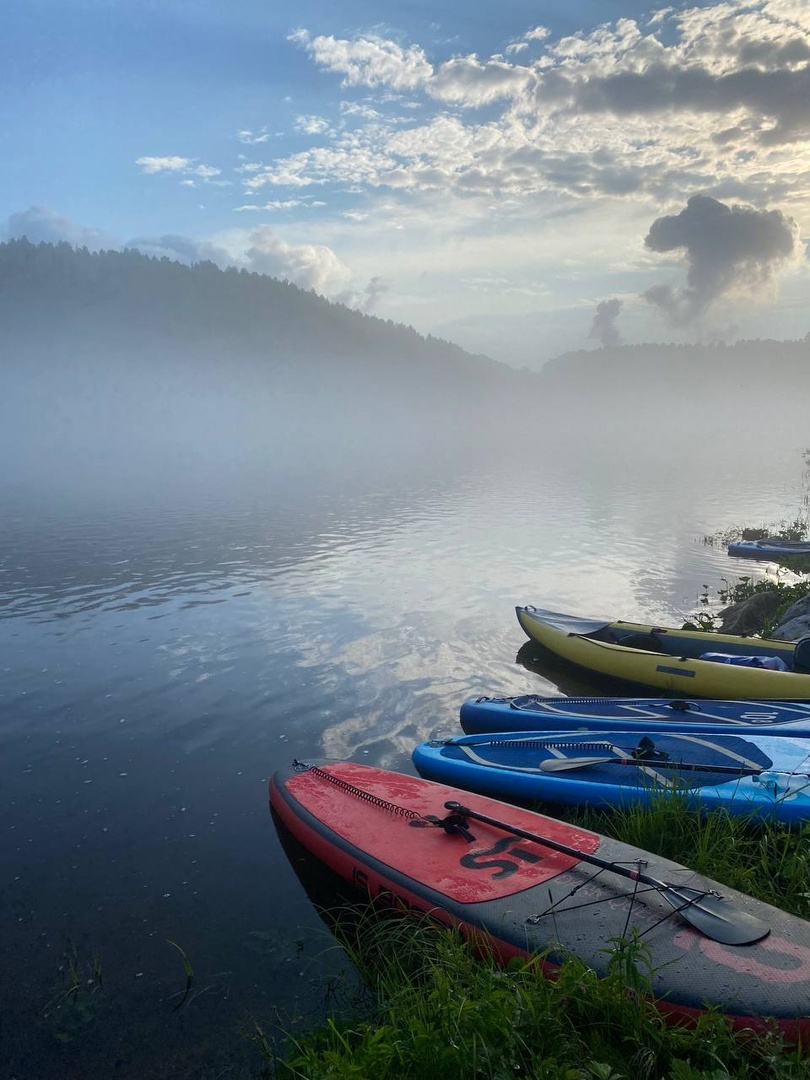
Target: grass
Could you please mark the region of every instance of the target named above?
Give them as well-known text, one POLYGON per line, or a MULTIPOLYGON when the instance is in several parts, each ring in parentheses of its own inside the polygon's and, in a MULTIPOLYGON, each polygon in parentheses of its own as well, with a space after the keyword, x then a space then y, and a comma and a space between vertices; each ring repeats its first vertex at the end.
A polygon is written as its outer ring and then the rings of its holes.
POLYGON ((697 815, 670 795, 664 795, 649 808, 639 806, 612 811, 608 817, 592 811, 576 814, 578 822, 595 831, 608 832, 618 839, 679 862, 732 887, 804 918, 810 918, 810 825, 797 828, 750 822, 719 809, 707 815, 697 815))
MULTIPOLYGON (((608 975, 600 979, 575 958, 565 961, 556 980, 543 978, 538 957, 501 968, 485 949, 471 947, 458 933, 424 920, 353 908, 340 936, 363 980, 365 996, 347 1001, 324 1025, 304 1035, 289 1036, 280 1056, 267 1049, 268 1063, 276 1080, 503 1080, 520 1077, 530 1080, 715 1080, 810 1080, 810 1061, 799 1049, 785 1046, 776 1035, 741 1038, 730 1031, 722 1016, 707 1014, 693 1030, 668 1026, 648 999, 652 974, 645 945, 636 939, 612 941, 608 975)), ((639 807, 603 815, 590 812, 570 813, 569 819, 676 860, 801 916, 810 916, 810 831, 755 825, 718 811, 702 818, 668 797, 649 809, 639 807)))

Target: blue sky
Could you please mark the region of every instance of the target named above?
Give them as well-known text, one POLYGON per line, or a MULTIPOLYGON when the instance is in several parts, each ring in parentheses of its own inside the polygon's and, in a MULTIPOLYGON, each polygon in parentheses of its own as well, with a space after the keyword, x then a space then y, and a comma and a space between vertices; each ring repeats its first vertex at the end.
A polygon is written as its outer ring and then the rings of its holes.
POLYGON ((799 338, 810 332, 805 238, 810 234, 810 6, 806 0, 705 0, 659 7, 634 0, 555 0, 547 3, 414 0, 384 7, 369 0, 285 3, 253 0, 5 0, 0 39, 0 129, 5 150, 0 179, 0 235, 138 249, 187 261, 203 258, 283 277, 374 315, 406 323, 518 366, 537 367, 562 351, 614 342, 732 340, 738 337, 799 338))

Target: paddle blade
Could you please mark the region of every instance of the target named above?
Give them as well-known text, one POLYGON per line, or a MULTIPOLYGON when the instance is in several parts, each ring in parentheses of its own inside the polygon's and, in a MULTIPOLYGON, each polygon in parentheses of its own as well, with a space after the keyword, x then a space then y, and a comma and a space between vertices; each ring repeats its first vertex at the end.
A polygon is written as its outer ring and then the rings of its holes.
POLYGON ((761 920, 735 906, 720 896, 687 887, 669 885, 663 882, 656 885, 659 892, 684 920, 708 937, 722 944, 737 945, 752 944, 766 937, 771 928, 761 920))
MULTIPOLYGON (((544 760, 539 763, 539 770, 545 772, 556 772, 572 770, 613 762, 616 758, 602 756, 598 757, 554 758, 544 760)), ((639 762, 640 765, 645 763, 639 762)))

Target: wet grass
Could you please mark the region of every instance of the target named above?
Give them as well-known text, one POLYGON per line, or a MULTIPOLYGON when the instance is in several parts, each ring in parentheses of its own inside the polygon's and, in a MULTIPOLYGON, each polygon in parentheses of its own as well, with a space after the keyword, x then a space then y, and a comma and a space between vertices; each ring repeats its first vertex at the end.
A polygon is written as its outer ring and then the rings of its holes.
POLYGON ((613 811, 608 815, 586 810, 570 814, 566 817, 598 832, 606 832, 622 841, 674 860, 732 887, 804 918, 810 918, 810 825, 797 828, 752 822, 719 809, 709 814, 700 815, 688 809, 678 795, 665 793, 648 808, 639 806, 613 811))
MULTIPOLYGON (((733 1034, 721 1016, 708 1014, 691 1030, 668 1025, 649 1000, 652 975, 648 951, 637 939, 606 942, 611 955, 607 977, 599 978, 574 957, 564 963, 555 981, 543 977, 539 958, 514 962, 504 970, 485 949, 471 948, 457 932, 408 916, 394 917, 366 910, 343 924, 342 941, 363 979, 364 995, 346 1001, 325 1024, 302 1036, 289 1036, 280 1056, 266 1051, 273 1075, 282 1080, 361 1080, 454 1080, 524 1078, 531 1080, 728 1080, 810 1080, 810 1059, 800 1048, 785 1046, 778 1035, 733 1034)), ((719 812, 701 818, 667 797, 651 808, 634 808, 606 815, 588 811, 568 814, 570 820, 676 860, 800 916, 810 917, 810 831, 755 825, 719 812)))

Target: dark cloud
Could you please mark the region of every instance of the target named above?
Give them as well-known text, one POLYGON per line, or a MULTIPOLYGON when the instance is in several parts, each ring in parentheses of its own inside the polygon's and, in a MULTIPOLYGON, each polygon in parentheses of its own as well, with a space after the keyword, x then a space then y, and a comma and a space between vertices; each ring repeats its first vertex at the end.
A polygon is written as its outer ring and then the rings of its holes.
POLYGON ((686 289, 676 289, 669 285, 654 286, 644 293, 645 298, 665 311, 675 325, 682 325, 702 314, 721 295, 735 288, 762 286, 771 281, 788 260, 795 257, 799 251, 799 236, 796 221, 777 210, 767 211, 739 205, 730 206, 708 196, 696 195, 689 199, 685 208, 679 214, 661 217, 653 223, 644 243, 649 250, 661 253, 685 251, 688 268, 686 289))
MULTIPOLYGON (((623 72, 602 77, 581 78, 564 71, 556 71, 544 76, 538 92, 544 101, 558 100, 577 112, 609 112, 619 115, 643 114, 683 109, 704 113, 727 115, 741 108, 765 121, 755 136, 760 143, 768 144, 797 141, 810 135, 810 64, 794 69, 763 70, 761 66, 749 66, 720 76, 702 67, 677 68, 660 63, 650 65, 641 72, 623 72)), ((791 56, 802 54, 810 60, 810 49, 805 42, 796 41, 789 46, 791 56)), ((783 45, 780 51, 783 58, 788 45, 783 45)))
POLYGON ((115 238, 101 230, 85 227, 57 214, 49 208, 41 206, 32 206, 27 210, 10 215, 4 233, 9 240, 25 237, 32 243, 53 243, 66 242, 77 247, 86 247, 90 250, 117 250, 121 245, 115 238))
POLYGON ((621 336, 615 324, 617 318, 623 306, 623 301, 616 298, 597 303, 596 310, 588 336, 599 340, 604 347, 616 346, 621 344, 621 336))

